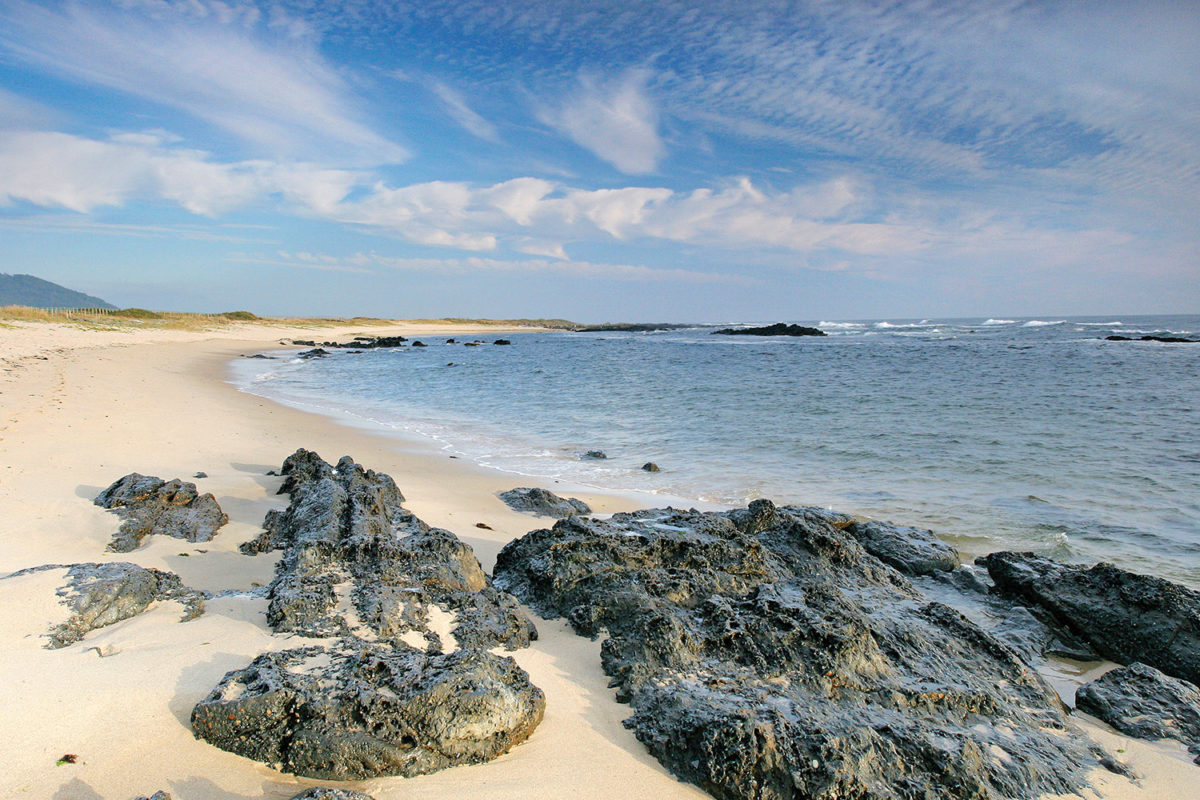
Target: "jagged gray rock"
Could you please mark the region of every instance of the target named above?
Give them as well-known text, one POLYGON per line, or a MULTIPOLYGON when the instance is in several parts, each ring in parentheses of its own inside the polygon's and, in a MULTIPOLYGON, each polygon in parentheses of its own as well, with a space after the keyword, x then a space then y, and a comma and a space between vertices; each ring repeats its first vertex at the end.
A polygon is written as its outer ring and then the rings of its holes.
POLYGON ((199 494, 194 483, 173 479, 167 482, 155 477, 131 473, 116 481, 94 499, 96 505, 112 510, 123 518, 123 522, 106 549, 116 552, 129 552, 137 548, 145 537, 152 535, 166 535, 192 542, 210 541, 229 520, 211 493, 199 494))
POLYGON ((931 531, 895 525, 891 523, 873 520, 853 523, 843 529, 851 535, 870 553, 907 575, 924 575, 939 571, 947 572, 955 569, 961 564, 958 552, 950 545, 937 538, 931 531))
POLYGON ((544 516, 563 518, 577 514, 592 514, 590 507, 584 502, 574 498, 564 498, 550 491, 539 488, 516 488, 498 494, 500 498, 514 510, 544 516))
POLYGON ((262 537, 242 546, 247 553, 283 548, 269 592, 268 621, 276 631, 319 637, 351 634, 371 640, 398 642, 410 631, 425 635, 436 650, 438 635, 429 628, 430 615, 442 610, 458 616, 454 636, 460 646, 521 648, 536 637, 536 628, 512 597, 495 589, 469 547, 450 532, 429 527, 400 504, 405 499, 390 477, 359 466, 346 456, 333 467, 303 448, 288 458, 280 471, 285 477, 281 490, 292 495, 287 510, 268 512, 262 537))
POLYGON ((148 797, 142 796, 135 799, 136 800, 173 800, 172 795, 164 791, 160 790, 148 797))
POLYGON ((49 631, 47 649, 59 649, 81 640, 91 631, 143 613, 156 600, 177 600, 186 607, 182 622, 194 619, 204 612, 205 593, 186 587, 175 573, 142 567, 128 562, 107 562, 109 563, 51 564, 23 570, 12 574, 10 578, 53 569, 67 569, 67 583, 58 590, 58 595, 72 612, 68 620, 49 631))
POLYGON ((1135 663, 1108 672, 1099 678, 1080 687, 1076 696, 1077 708, 1105 721, 1121 732, 1142 739, 1174 739, 1186 744, 1191 752, 1200 754, 1200 689, 1188 682, 1171 677, 1145 664, 1135 663))
POLYGON ((365 469, 346 456, 333 467, 303 448, 284 461, 282 491, 292 495, 288 509, 268 513, 262 536, 242 546, 247 553, 283 548, 268 594, 267 620, 275 630, 310 637, 341 637, 331 645, 263 655, 245 669, 228 673, 214 692, 193 710, 193 732, 219 747, 311 777, 346 779, 386 775, 411 775, 492 758, 524 739, 540 721, 544 705, 542 694, 512 660, 486 651, 498 646, 516 650, 537 637, 536 629, 512 596, 495 589, 469 547, 446 530, 432 529, 400 505, 404 498, 389 476, 365 469))
POLYGON ((735 512, 709 513, 663 509, 615 515, 608 521, 573 516, 508 544, 498 556, 496 582, 547 616, 564 616, 580 635, 609 634, 601 648, 603 667, 634 714, 626 723, 657 758, 678 775, 722 799, 945 798, 1033 798, 1048 792, 1072 792, 1087 785, 1087 770, 1112 761, 1068 724, 1057 696, 1012 650, 946 605, 926 601, 912 584, 811 508, 778 508, 763 499, 735 512))
POLYGON ((501 754, 527 738, 542 718, 545 698, 513 660, 476 649, 459 650, 450 654, 426 654, 414 649, 362 643, 359 647, 331 650, 315 647, 264 654, 244 669, 228 673, 211 694, 194 707, 191 722, 196 734, 227 750, 308 777, 333 780, 355 780, 385 775, 415 776, 454 765, 483 762, 501 754))
POLYGON ((336 789, 324 787, 311 787, 294 796, 289 800, 375 800, 372 796, 356 791, 344 789, 336 789))
POLYGON ((1158 577, 1135 574, 1105 563, 1089 567, 1065 565, 1034 554, 1003 551, 981 557, 976 561, 986 567, 998 591, 1021 598, 1055 625, 1079 636, 1106 658, 1125 665, 1138 661, 1194 684, 1200 684, 1200 593, 1158 577))

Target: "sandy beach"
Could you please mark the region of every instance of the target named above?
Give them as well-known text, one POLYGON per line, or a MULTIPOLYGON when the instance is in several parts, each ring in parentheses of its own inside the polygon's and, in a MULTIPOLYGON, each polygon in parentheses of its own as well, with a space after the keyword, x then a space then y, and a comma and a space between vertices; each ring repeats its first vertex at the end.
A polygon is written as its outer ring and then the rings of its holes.
MULTIPOLYGON (((235 389, 224 380, 230 360, 276 346, 285 337, 343 340, 360 334, 466 334, 476 329, 452 325, 295 330, 254 325, 210 331, 133 330, 99 331, 51 324, 13 323, 0 334, 0 577, 39 565, 122 560, 176 573, 189 586, 210 591, 243 590, 269 582, 276 555, 243 556, 236 547, 259 532, 266 511, 287 505, 276 492, 281 479, 265 475, 301 446, 333 461, 347 454, 365 466, 392 475, 407 498, 406 507, 431 525, 448 529, 471 546, 488 572, 504 543, 548 522, 509 510, 495 495, 524 480, 450 458, 427 443, 403 440, 277 405, 235 389), (120 520, 91 501, 114 480, 132 472, 195 481, 200 491, 213 493, 231 520, 213 541, 198 544, 158 536, 130 554, 104 552, 120 520)), ((58 650, 45 649, 44 633, 67 616, 56 595, 66 569, 56 569, 0 580, 0 679, 10 692, 0 708, 0 783, 6 796, 71 800, 128 800, 164 789, 177 800, 285 800, 310 785, 333 785, 286 775, 193 738, 188 721, 191 708, 226 674, 264 651, 295 646, 296 638, 272 634, 265 622, 265 600, 236 595, 212 599, 200 618, 181 623, 182 608, 175 602, 158 603, 146 613, 91 633, 83 641, 58 650), (58 764, 69 753, 76 763, 58 764)), ((493 762, 418 777, 377 779, 352 785, 376 798, 701 798, 709 795, 672 777, 621 724, 630 709, 615 702, 600 667, 599 644, 573 635, 563 622, 538 620, 540 640, 512 655, 546 694, 546 717, 530 739, 493 762)), ((1084 719, 1083 728, 1130 765, 1140 781, 1096 773, 1098 797, 1173 799, 1194 798, 1200 773, 1178 746, 1137 742, 1084 719)), ((652 504, 657 499, 604 495, 551 485, 587 501, 599 514, 652 504)))

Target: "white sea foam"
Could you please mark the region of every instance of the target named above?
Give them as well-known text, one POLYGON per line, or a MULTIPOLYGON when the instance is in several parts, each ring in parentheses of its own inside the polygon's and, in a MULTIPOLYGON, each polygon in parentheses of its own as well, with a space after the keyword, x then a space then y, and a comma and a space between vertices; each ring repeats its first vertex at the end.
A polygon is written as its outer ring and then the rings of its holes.
POLYGON ((866 327, 866 323, 848 322, 841 322, 821 321, 817 324, 819 328, 846 329, 857 329, 866 327))
POLYGON ((881 329, 907 329, 929 327, 932 323, 927 320, 923 320, 917 323, 893 323, 885 321, 875 323, 874 327, 881 329))
POLYGON ((1039 320, 1031 320, 1024 323, 1023 327, 1040 327, 1065 324, 1066 320, 1049 321, 1039 320))
POLYGON ((999 325, 1004 325, 1015 324, 1017 320, 1003 319, 997 319, 989 318, 981 324, 984 325, 990 326, 999 325))

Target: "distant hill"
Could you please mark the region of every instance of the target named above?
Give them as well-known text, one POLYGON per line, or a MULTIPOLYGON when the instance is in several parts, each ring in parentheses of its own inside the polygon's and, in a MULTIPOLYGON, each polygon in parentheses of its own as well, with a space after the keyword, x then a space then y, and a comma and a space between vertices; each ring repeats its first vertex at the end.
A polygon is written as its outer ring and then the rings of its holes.
POLYGON ((100 299, 27 274, 12 275, 0 273, 0 306, 17 305, 39 308, 94 308, 115 309, 116 307, 100 299))

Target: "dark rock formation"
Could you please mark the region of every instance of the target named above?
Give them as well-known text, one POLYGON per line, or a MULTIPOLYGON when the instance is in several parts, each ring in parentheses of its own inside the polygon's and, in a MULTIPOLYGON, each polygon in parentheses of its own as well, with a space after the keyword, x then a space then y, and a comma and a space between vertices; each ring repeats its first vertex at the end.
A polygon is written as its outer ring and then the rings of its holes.
POLYGON ((1200 754, 1200 690, 1193 684, 1173 678, 1145 664, 1134 663, 1111 671, 1078 689, 1076 699, 1078 708, 1103 720, 1125 734, 1143 739, 1175 739, 1189 746, 1191 752, 1200 754))
POLYGON ((383 337, 357 337, 350 343, 338 345, 340 347, 348 347, 352 346, 357 348, 364 349, 391 348, 403 346, 408 341, 406 337, 399 336, 383 337))
POLYGON ((880 521, 868 521, 851 523, 843 529, 855 538, 870 553, 907 575, 924 575, 939 571, 952 571, 960 565, 959 555, 953 547, 937 538, 932 531, 900 526, 880 521))
POLYGON ((509 340, 505 339, 497 339, 492 343, 495 345, 510 345, 513 343, 509 340))
POLYGON ((311 787, 293 797, 289 800, 375 800, 372 796, 356 791, 344 789, 336 789, 324 787, 311 787))
POLYGON ((474 648, 448 654, 426 654, 411 648, 362 643, 355 647, 332 651, 317 646, 261 655, 244 669, 228 673, 210 695, 194 707, 191 722, 196 734, 227 750, 308 777, 333 780, 354 780, 385 775, 415 776, 458 764, 484 762, 526 739, 543 717, 544 698, 515 662, 474 648))
POLYGON ((431 528, 402 506, 403 496, 390 477, 362 467, 346 456, 333 468, 313 452, 301 449, 285 461, 280 473, 286 477, 279 492, 292 495, 287 510, 268 512, 262 536, 241 546, 245 553, 284 549, 269 590, 268 622, 277 630, 318 637, 352 634, 366 639, 398 643, 407 632, 425 636, 436 650, 437 634, 429 629, 430 605, 458 616, 454 637, 462 647, 519 649, 536 637, 536 629, 510 596, 494 588, 469 547, 448 531, 431 528))
POLYGON ((1143 335, 1139 337, 1132 337, 1121 335, 1109 335, 1104 338, 1109 341, 1150 341, 1168 343, 1200 343, 1200 340, 1168 335, 1156 334, 1154 335, 1143 335))
POLYGON ((550 491, 539 488, 515 488, 498 494, 500 498, 511 508, 517 511, 533 513, 540 516, 563 518, 578 514, 591 514, 591 509, 587 504, 575 498, 564 498, 550 491))
POLYGON ((322 348, 316 348, 297 353, 297 358, 307 360, 309 359, 326 357, 330 355, 328 351, 322 348))
POLYGON ((713 331, 714 334, 727 335, 781 336, 791 336, 795 337, 806 336, 826 336, 826 333, 816 328, 792 324, 776 323, 771 325, 760 327, 734 328, 727 328, 713 331))
POLYGON ((390 477, 361 467, 346 456, 332 467, 311 451, 299 450, 284 462, 282 491, 292 496, 287 510, 269 512, 262 536, 242 546, 247 554, 283 548, 268 594, 267 620, 275 630, 310 637, 341 637, 335 644, 263 655, 243 670, 233 671, 192 713, 193 732, 217 746, 306 776, 342 780, 384 775, 412 775, 491 758, 526 738, 542 717, 543 695, 513 661, 487 651, 500 645, 513 651, 536 639, 536 629, 511 596, 494 588, 470 548, 446 530, 432 529, 400 505, 404 498, 390 477))
POLYGON ((203 479, 208 477, 207 472, 199 471, 192 476, 196 479, 203 479))
POLYGON ((647 462, 641 466, 641 470, 649 472, 660 472, 661 470, 657 464, 653 462, 647 462))
POLYGON ((160 790, 148 797, 142 796, 135 799, 136 800, 173 800, 172 795, 162 790, 160 790))
POLYGON ((356 791, 344 789, 336 789, 324 787, 311 787, 293 797, 289 800, 375 800, 372 796, 356 791))
POLYGON ((309 347, 342 348, 369 349, 403 347, 408 340, 404 336, 381 337, 355 337, 351 342, 339 343, 335 341, 329 341, 318 343, 313 340, 304 340, 294 339, 289 342, 293 345, 309 347))
POLYGON ((675 330, 698 327, 693 323, 608 323, 604 324, 575 326, 571 330, 586 332, 650 332, 675 330))
POLYGON ((1200 684, 1200 593, 1158 577, 1135 574, 1105 563, 1089 567, 1064 565, 1031 553, 996 552, 976 560, 986 567, 999 592, 1019 597, 1045 616, 1047 621, 1080 637, 1106 658, 1124 664, 1139 661, 1194 684, 1200 684))
POLYGON ((602 460, 609 458, 603 450, 588 450, 582 454, 581 458, 585 459, 602 460))
POLYGON ((164 481, 156 477, 131 473, 115 482, 94 499, 96 505, 115 511, 124 520, 107 549, 116 552, 128 552, 137 548, 145 537, 154 534, 166 535, 192 542, 210 541, 220 528, 228 522, 228 517, 220 508, 212 494, 198 494, 195 484, 177 479, 164 481))
POLYGON ((411 346, 414 348, 424 348, 428 346, 419 340, 415 340, 417 341, 413 341, 411 346))
POLYGON ((763 499, 731 513, 656 510, 614 515, 609 521, 572 517, 510 543, 499 553, 495 580, 547 616, 565 616, 580 635, 609 634, 601 648, 603 667, 635 712, 626 723, 657 758, 678 775, 722 799, 845 798, 1033 798, 1047 792, 1073 792, 1086 784, 1086 772, 1108 757, 1070 729, 1056 695, 1013 651, 946 605, 926 601, 905 578, 811 509, 780 508, 763 499))
POLYGON ((174 573, 144 568, 128 562, 66 564, 53 564, 20 571, 9 577, 68 567, 67 582, 57 593, 72 612, 68 620, 52 629, 47 635, 50 640, 47 649, 58 649, 80 641, 91 631, 140 614, 156 600, 177 600, 186 606, 182 622, 194 619, 203 613, 205 594, 184 585, 174 573))

